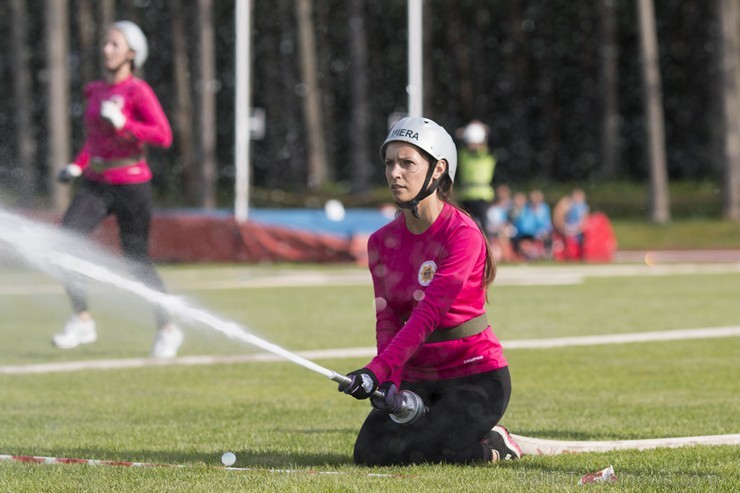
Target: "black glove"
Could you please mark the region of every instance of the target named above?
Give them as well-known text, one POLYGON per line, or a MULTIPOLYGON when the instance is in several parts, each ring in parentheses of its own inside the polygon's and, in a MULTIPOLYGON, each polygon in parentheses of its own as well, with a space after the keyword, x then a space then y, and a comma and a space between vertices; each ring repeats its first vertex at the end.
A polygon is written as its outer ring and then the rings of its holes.
POLYGON ((404 409, 403 404, 404 401, 395 384, 391 382, 386 382, 378 388, 384 393, 384 399, 379 398, 374 395, 370 397, 371 404, 373 408, 392 414, 399 413, 404 409))
POLYGON ((357 399, 367 399, 378 389, 378 380, 372 371, 366 368, 362 368, 346 374, 351 379, 349 383, 340 383, 338 387, 339 391, 352 396, 357 399))
POLYGON ((79 166, 75 164, 69 164, 62 168, 57 175, 57 181, 61 183, 69 183, 75 180, 81 174, 81 170, 79 166))

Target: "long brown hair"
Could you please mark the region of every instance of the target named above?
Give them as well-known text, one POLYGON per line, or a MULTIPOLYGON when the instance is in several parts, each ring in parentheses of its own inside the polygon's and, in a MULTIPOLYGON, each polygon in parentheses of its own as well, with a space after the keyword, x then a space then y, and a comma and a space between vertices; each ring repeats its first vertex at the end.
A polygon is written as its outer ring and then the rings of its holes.
MULTIPOLYGON (((453 183, 448 172, 445 172, 440 179, 437 189, 437 196, 444 202, 454 207, 466 215, 471 217, 469 213, 458 203, 454 196, 453 189, 453 183)), ((487 289, 494 281, 496 274, 496 264, 487 237, 480 225, 475 221, 484 239, 484 243, 486 248, 486 262, 483 282, 487 294, 487 289)))

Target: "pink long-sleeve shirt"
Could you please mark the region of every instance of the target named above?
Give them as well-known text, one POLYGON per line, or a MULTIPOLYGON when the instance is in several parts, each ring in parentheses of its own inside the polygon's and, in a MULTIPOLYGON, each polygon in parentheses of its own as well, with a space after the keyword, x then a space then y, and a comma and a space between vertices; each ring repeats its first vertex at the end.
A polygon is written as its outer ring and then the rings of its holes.
POLYGON ((481 333, 456 340, 424 344, 427 337, 435 330, 454 327, 485 313, 485 287, 483 283, 486 258, 485 241, 476 223, 468 216, 446 203, 441 214, 425 232, 417 235, 410 232, 402 215, 372 234, 368 243, 368 259, 375 292, 377 355, 367 366, 382 383, 390 380, 397 384, 400 380, 415 381, 458 378, 501 368, 508 365, 498 339, 489 327, 481 333))
POLYGON ((93 81, 85 87, 86 108, 84 116, 85 140, 84 145, 73 161, 83 169, 84 176, 89 180, 114 184, 129 184, 146 182, 152 178, 152 173, 144 157, 144 146, 149 145, 167 148, 172 144, 172 131, 167 118, 152 88, 145 81, 132 76, 119 83, 111 84, 104 81, 93 81), (122 129, 117 129, 100 115, 101 103, 107 100, 112 100, 118 103, 126 120, 122 129), (97 157, 105 161, 136 157, 142 157, 136 164, 123 167, 114 167, 98 173, 89 167, 90 160, 97 157))

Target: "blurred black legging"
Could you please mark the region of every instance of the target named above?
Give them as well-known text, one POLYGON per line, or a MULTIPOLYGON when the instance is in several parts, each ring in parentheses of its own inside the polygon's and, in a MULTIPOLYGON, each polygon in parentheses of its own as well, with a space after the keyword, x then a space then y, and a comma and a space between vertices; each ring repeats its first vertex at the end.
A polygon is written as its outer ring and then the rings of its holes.
MULTIPOLYGON (((77 191, 62 221, 63 228, 84 235, 90 234, 108 215, 113 214, 118 222, 121 248, 123 255, 130 263, 132 272, 136 278, 154 289, 165 292, 164 284, 157 273, 149 256, 148 243, 152 209, 151 183, 116 185, 89 181, 83 178, 79 181, 77 191)), ((66 286, 66 290, 71 300, 75 313, 87 311, 88 305, 85 291, 78 283, 69 281, 66 286)), ((158 307, 155 312, 157 327, 161 327, 169 321, 169 315, 158 307)))
POLYGON ((465 464, 492 460, 492 450, 481 442, 487 432, 500 421, 508 405, 511 393, 511 382, 508 366, 494 371, 457 379, 435 381, 402 383, 401 388, 412 390, 420 396, 429 409, 425 416, 415 423, 403 425, 393 422, 388 414, 374 409, 368 416, 361 429, 354 448, 354 461, 358 464, 371 466, 400 465, 443 462, 465 464))

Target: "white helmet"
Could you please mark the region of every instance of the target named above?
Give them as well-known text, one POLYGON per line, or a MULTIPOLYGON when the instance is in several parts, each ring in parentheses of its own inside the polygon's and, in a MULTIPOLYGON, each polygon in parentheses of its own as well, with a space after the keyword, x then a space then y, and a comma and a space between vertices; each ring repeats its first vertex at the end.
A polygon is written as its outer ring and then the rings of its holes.
POLYGON ((143 32, 138 25, 130 21, 117 21, 111 27, 121 32, 124 36, 129 46, 129 48, 135 52, 134 57, 134 68, 139 69, 143 66, 147 59, 148 55, 148 44, 147 39, 143 32))
POLYGON ((380 149, 381 160, 385 160, 385 149, 388 143, 395 141, 400 141, 410 143, 422 149, 438 160, 446 160, 448 164, 448 173, 453 183, 457 166, 457 151, 456 146, 452 138, 445 129, 430 119, 416 116, 404 117, 394 124, 380 149))
POLYGON ((487 137, 487 131, 484 125, 478 122, 472 122, 465 127, 462 137, 465 142, 469 144, 485 144, 487 137))

